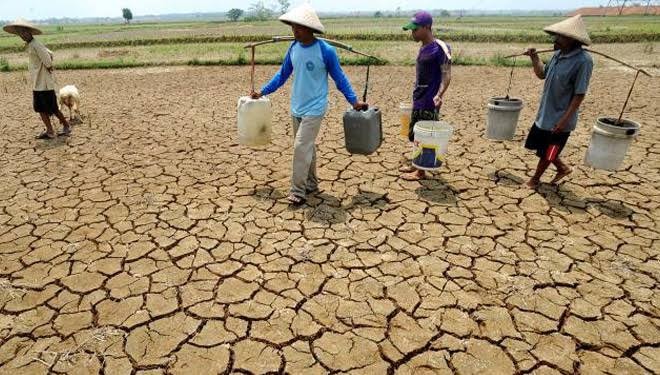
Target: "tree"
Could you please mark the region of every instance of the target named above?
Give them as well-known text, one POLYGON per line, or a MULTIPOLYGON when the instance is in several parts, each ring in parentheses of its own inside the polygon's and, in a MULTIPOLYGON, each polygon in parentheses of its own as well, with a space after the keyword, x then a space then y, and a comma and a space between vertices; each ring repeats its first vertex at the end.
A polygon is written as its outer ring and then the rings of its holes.
POLYGON ((122 11, 122 16, 125 20, 128 25, 133 18, 132 11, 128 8, 123 8, 122 11))
POLYGON ((287 0, 278 0, 278 3, 280 7, 280 13, 283 14, 287 12, 290 6, 290 2, 287 0))
POLYGON ((451 16, 450 12, 446 10, 442 10, 441 13, 441 17, 449 17, 451 16))
POLYGON ((263 21, 270 19, 273 15, 274 11, 266 6, 263 0, 261 0, 252 4, 249 9, 250 16, 249 18, 250 20, 263 21))
POLYGON ((231 21, 236 22, 244 13, 245 12, 241 9, 233 8, 227 12, 227 16, 231 21))
POLYGON ((379 18, 383 17, 383 13, 380 11, 376 11, 378 12, 375 12, 374 16, 375 18, 379 18))

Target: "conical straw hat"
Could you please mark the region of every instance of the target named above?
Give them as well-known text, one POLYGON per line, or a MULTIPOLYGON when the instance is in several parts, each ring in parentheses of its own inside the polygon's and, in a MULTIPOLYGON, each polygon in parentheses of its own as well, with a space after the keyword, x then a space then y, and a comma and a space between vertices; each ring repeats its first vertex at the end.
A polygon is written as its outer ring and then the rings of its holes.
POLYGON ((279 20, 287 24, 296 24, 304 26, 309 28, 313 30, 318 33, 323 34, 325 30, 314 9, 309 4, 305 3, 305 4, 295 8, 290 11, 279 17, 279 20))
POLYGON ((2 28, 6 32, 14 34, 18 34, 18 30, 21 28, 29 30, 33 35, 38 35, 42 34, 42 31, 27 21, 23 19, 17 19, 17 20, 7 24, 2 28))
POLYGON ((589 45, 592 43, 581 15, 577 15, 544 28, 544 31, 549 33, 562 35, 573 39, 585 45, 589 45))

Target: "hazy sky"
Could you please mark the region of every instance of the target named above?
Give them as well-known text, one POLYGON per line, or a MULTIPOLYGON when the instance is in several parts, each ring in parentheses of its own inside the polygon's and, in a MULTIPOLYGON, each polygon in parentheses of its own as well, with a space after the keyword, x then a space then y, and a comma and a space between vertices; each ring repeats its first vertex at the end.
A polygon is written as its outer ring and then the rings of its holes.
MULTIPOLYGON (((222 12, 234 7, 244 9, 257 0, 96 0, 0 0, 0 19, 6 20, 21 17, 29 19, 41 19, 55 17, 121 17, 120 9, 124 7, 130 8, 135 16, 151 14, 205 12, 222 12)), ((607 1, 561 0, 522 0, 417 0, 413 1, 399 0, 360 1, 350 0, 311 0, 312 5, 319 11, 393 10, 399 7, 403 9, 481 9, 485 10, 510 9, 532 10, 541 9, 572 9, 583 6, 605 5, 607 1)), ((300 4, 305 0, 290 0, 292 5, 300 4)), ((265 4, 275 4, 277 0, 265 0, 265 4)))

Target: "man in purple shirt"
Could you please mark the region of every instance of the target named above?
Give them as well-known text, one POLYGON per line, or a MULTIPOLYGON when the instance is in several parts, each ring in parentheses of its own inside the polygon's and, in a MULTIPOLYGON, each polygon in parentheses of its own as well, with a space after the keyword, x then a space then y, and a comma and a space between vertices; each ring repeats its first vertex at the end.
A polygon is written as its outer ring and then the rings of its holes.
MULTIPOLYGON (((450 47, 441 40, 436 40, 432 31, 433 20, 431 14, 425 11, 421 11, 416 13, 409 23, 402 28, 406 30, 411 30, 414 41, 422 43, 417 59, 416 68, 416 81, 413 96, 413 108, 408 137, 410 142, 414 142, 414 127, 417 122, 426 120, 435 121, 439 120, 439 112, 443 103, 443 97, 449 86, 451 78, 451 54, 450 47)), ((404 180, 415 181, 426 178, 424 170, 418 170, 409 164, 399 169, 404 180)))

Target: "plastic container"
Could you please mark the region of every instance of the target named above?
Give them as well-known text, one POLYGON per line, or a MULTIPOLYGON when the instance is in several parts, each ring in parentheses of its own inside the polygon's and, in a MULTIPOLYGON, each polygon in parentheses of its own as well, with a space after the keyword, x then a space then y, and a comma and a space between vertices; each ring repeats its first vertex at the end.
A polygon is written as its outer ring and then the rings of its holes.
POLYGON ((489 99, 487 106, 488 110, 486 138, 493 140, 512 140, 515 134, 519 118, 520 112, 523 107, 523 101, 518 98, 494 97, 489 99))
POLYGON ((264 146, 269 144, 271 140, 272 128, 272 124, 271 101, 266 97, 262 97, 258 99, 253 99, 247 96, 239 98, 238 105, 238 139, 240 144, 253 147, 258 146, 264 146))
POLYGON ((343 121, 345 136, 345 147, 349 153, 354 154, 368 155, 373 153, 380 147, 383 138, 382 133, 382 112, 377 108, 370 108, 365 111, 358 111, 351 109, 346 112, 343 117, 343 121))
POLYGON ((400 113, 400 124, 401 126, 400 131, 400 135, 405 138, 408 139, 412 113, 412 105, 408 103, 400 103, 399 107, 400 113))
POLYGON ((605 117, 597 118, 595 126, 594 125, 590 144, 585 157, 585 164, 594 168, 611 171, 617 170, 621 165, 627 153, 632 140, 639 135, 640 125, 636 122, 629 120, 622 120, 620 124, 616 124, 617 119, 605 117))
POLYGON ((416 168, 422 170, 431 171, 439 169, 442 165, 446 154, 448 150, 448 146, 453 133, 453 127, 444 121, 421 121, 416 123, 414 131, 414 137, 412 161, 412 165, 416 168))

